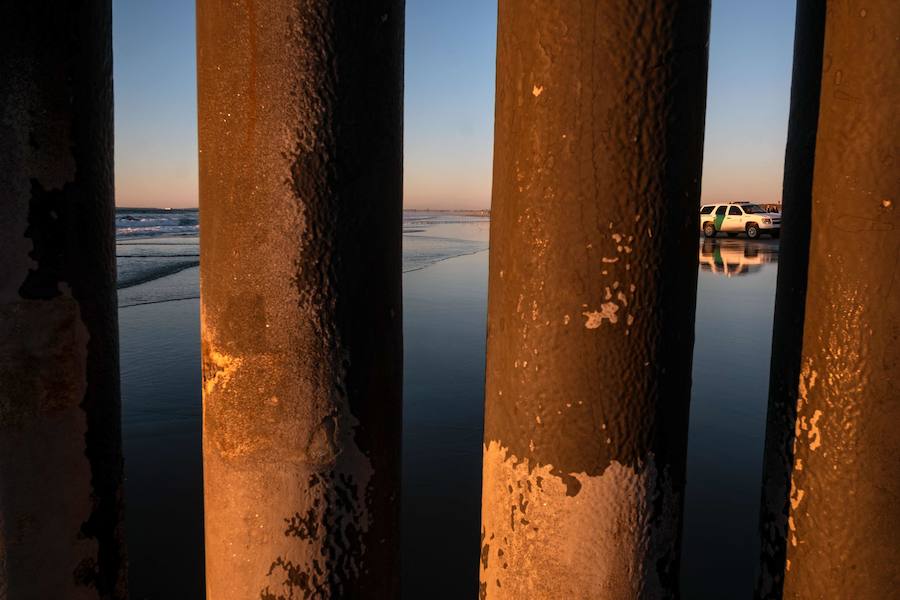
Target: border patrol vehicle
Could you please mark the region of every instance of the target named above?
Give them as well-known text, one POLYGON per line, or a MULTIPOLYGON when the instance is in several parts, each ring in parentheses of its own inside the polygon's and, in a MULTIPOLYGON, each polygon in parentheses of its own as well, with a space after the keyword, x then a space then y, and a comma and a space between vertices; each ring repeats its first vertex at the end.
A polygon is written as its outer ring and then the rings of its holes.
POLYGON ((745 202, 731 202, 727 203, 703 205, 700 210, 700 228, 706 238, 716 237, 719 232, 724 233, 730 237, 734 237, 741 233, 745 233, 749 239, 757 239, 762 234, 767 234, 774 238, 778 238, 780 234, 781 220, 781 213, 769 213, 756 204, 745 202))

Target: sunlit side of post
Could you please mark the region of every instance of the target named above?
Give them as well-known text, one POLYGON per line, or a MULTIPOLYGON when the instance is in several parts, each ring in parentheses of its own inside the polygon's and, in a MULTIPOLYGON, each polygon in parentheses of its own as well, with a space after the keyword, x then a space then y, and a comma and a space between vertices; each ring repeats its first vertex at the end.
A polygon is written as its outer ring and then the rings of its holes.
POLYGON ((482 598, 660 598, 676 596, 687 433, 697 269, 698 221, 710 11, 709 2, 525 1, 501 0, 499 11, 496 117, 490 266, 480 594, 482 598))
POLYGON ((248 2, 198 1, 198 51, 201 249, 201 300, 204 418, 203 425, 207 594, 213 599, 280 598, 396 598, 399 578, 399 454, 402 368, 400 276, 402 132, 403 2, 396 0, 338 3, 325 0, 248 2))
POLYGON ((84 3, 37 1, 3 3, 0 12, 0 598, 11 600, 40 598, 117 599, 126 598, 125 550, 122 535, 122 471, 114 231, 111 6, 109 0, 84 3))
MULTIPOLYGON (((900 188, 897 145, 900 133, 897 107, 900 103, 900 5, 890 0, 854 4, 827 2, 821 65, 821 89, 813 173, 808 275, 799 364, 773 364, 773 380, 783 379, 783 386, 773 386, 769 410, 784 412, 768 417, 766 495, 781 492, 781 497, 767 497, 763 510, 764 527, 768 510, 774 522, 780 503, 786 545, 783 590, 784 598, 885 598, 895 591, 900 580, 900 511, 896 508, 900 489, 900 440, 895 431, 900 418, 898 369, 900 329, 900 221, 897 216, 900 188)), ((777 591, 777 568, 764 562, 758 596, 777 598, 777 591)), ((797 324, 786 319, 776 324, 773 344, 795 343, 797 324)), ((791 246, 784 248, 786 262, 800 259, 804 249, 791 246)))

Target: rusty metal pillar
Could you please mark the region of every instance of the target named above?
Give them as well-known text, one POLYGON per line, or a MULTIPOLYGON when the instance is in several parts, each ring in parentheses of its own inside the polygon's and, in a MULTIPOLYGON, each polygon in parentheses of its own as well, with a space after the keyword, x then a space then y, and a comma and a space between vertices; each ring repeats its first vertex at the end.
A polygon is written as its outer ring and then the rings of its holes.
POLYGON ((338 3, 327 0, 247 2, 200 0, 197 4, 201 239, 201 316, 203 354, 205 521, 208 598, 225 599, 305 597, 324 598, 394 598, 399 592, 399 495, 402 363, 401 332, 402 87, 404 8, 402 0, 338 3))
POLYGON ((784 169, 782 208, 783 214, 776 293, 766 438, 763 471, 763 494, 760 517, 760 571, 756 586, 756 597, 774 600, 781 598, 786 549, 787 513, 792 441, 796 413, 797 385, 800 369, 807 284, 813 180, 825 25, 826 0, 798 0, 796 10, 791 98, 784 169))
POLYGON ((501 0, 499 9, 496 123, 490 265, 480 593, 482 598, 660 598, 676 596, 690 388, 697 267, 696 253, 706 82, 710 2, 585 0, 544 2, 501 0))
POLYGON ((12 600, 38 598, 118 599, 127 596, 122 520, 122 471, 114 231, 111 9, 109 0, 79 4, 42 1, 4 3, 0 11, 0 598, 12 600))
POLYGON ((812 169, 811 207, 794 242, 783 247, 780 263, 792 269, 808 255, 809 262, 801 308, 785 280, 780 277, 776 312, 792 309, 796 312, 777 321, 772 346, 803 344, 783 354, 789 359, 779 363, 774 353, 767 434, 765 486, 762 512, 763 556, 758 598, 884 598, 894 591, 900 578, 900 515, 896 500, 900 492, 900 440, 895 431, 900 415, 898 370, 900 326, 900 238, 897 234, 900 193, 896 141, 900 136, 896 107, 900 104, 900 50, 896 35, 900 27, 900 5, 890 0, 875 0, 867 3, 809 2, 798 5, 798 45, 804 37, 813 45, 803 51, 820 53, 819 58, 796 56, 795 79, 821 76, 813 165, 807 147, 789 145, 786 163, 812 169), (819 71, 797 73, 800 63, 819 71), (821 36, 824 18, 824 47, 816 38, 821 36))

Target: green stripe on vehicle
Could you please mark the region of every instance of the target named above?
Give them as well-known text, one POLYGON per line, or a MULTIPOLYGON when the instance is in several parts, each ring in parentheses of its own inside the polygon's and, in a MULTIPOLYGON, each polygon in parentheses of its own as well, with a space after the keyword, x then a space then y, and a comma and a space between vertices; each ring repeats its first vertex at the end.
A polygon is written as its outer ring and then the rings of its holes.
POLYGON ((715 227, 717 231, 721 230, 721 227, 724 220, 725 216, 724 214, 720 215, 716 215, 715 220, 715 227))

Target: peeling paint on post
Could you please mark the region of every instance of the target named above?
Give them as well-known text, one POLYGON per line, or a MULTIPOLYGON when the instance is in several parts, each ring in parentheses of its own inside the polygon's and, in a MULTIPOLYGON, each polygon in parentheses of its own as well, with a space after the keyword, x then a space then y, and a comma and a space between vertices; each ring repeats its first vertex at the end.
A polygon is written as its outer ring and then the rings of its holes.
POLYGON ((400 278, 402 133, 403 2, 395 0, 354 3, 274 1, 197 2, 201 242, 201 314, 204 384, 204 455, 207 594, 215 599, 346 598, 394 598, 399 592, 399 493, 402 359, 400 278))
POLYGON ((122 532, 122 473, 114 236, 111 11, 110 1, 79 4, 39 1, 3 3, 0 13, 0 599, 45 598, 118 599, 126 597, 125 553, 122 532))
POLYGON ((898 371, 900 327, 900 240, 896 204, 899 194, 896 144, 900 131, 896 108, 900 102, 900 44, 900 8, 892 0, 875 0, 863 3, 801 2, 799 6, 791 127, 786 163, 785 216, 795 209, 796 236, 786 227, 779 267, 806 277, 799 285, 779 274, 767 434, 761 534, 763 545, 762 567, 757 589, 758 598, 884 598, 896 589, 900 576, 900 517, 896 500, 900 492, 900 440, 895 431, 900 415, 898 371), (790 168, 800 171, 799 189, 788 184, 790 168), (818 130, 807 120, 818 104, 818 130), (815 134, 814 144, 799 141, 815 134), (808 274, 801 265, 808 255, 808 274))
POLYGON ((499 10, 496 128, 491 235, 480 598, 663 598, 676 596, 686 446, 697 269, 696 248, 706 82, 709 2, 526 1, 501 0, 499 10))

